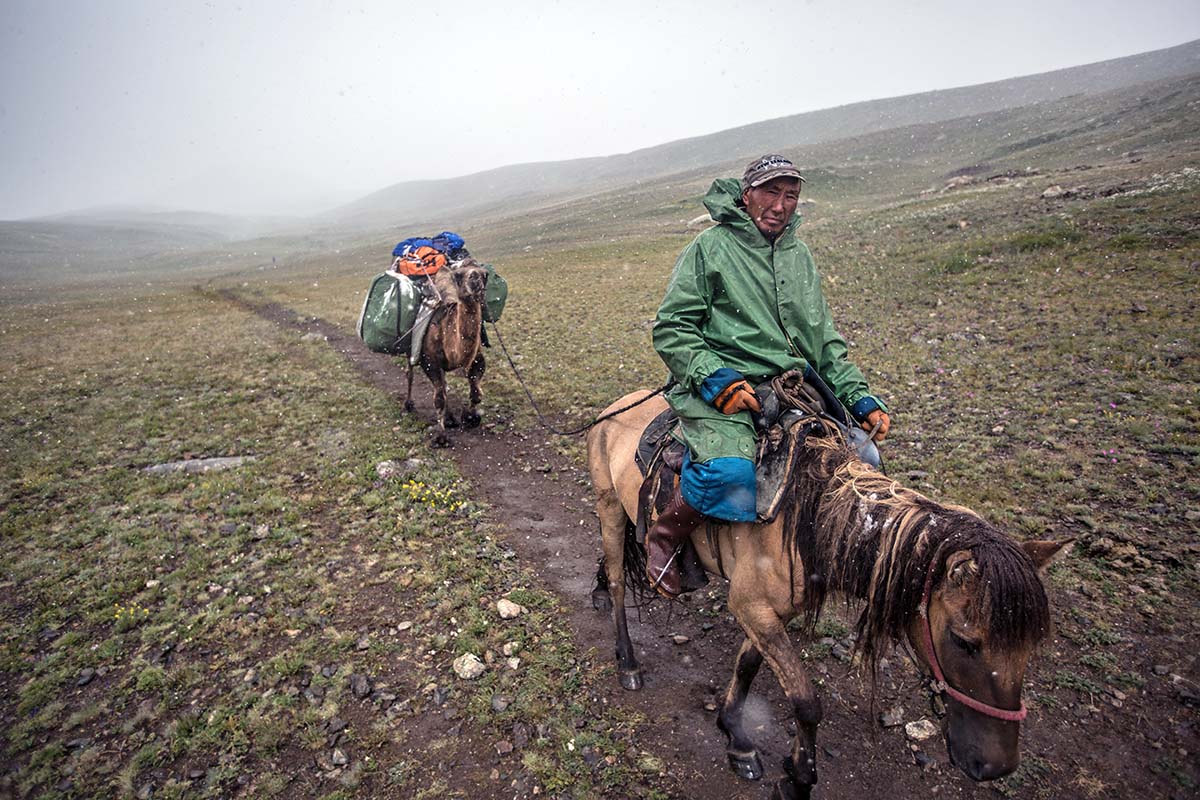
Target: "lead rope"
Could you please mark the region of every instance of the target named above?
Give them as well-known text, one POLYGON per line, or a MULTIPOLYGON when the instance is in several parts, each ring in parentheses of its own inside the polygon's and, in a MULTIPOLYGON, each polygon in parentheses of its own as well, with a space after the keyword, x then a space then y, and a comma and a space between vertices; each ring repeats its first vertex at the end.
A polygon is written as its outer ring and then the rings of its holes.
POLYGON ((595 418, 591 421, 580 427, 571 430, 563 431, 551 424, 543 414, 523 378, 513 359, 507 349, 496 321, 489 321, 496 336, 501 349, 528 399, 542 426, 549 431, 560 436, 572 436, 585 432, 600 422, 614 417, 639 405, 664 392, 674 384, 674 379, 670 380, 663 386, 641 399, 616 410, 595 418))

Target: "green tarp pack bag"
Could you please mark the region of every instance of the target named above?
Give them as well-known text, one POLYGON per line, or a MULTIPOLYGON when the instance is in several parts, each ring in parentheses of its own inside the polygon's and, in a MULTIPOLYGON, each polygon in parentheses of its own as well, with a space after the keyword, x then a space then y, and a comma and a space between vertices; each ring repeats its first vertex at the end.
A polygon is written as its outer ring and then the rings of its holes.
POLYGON ((393 355, 408 355, 411 343, 411 336, 422 294, 409 278, 393 271, 387 271, 374 278, 367 293, 357 327, 357 333, 371 351, 393 355))
POLYGON ((508 286, 506 280, 497 273, 491 264, 483 264, 488 273, 485 295, 484 320, 495 323, 499 320, 506 303, 508 292, 508 286))

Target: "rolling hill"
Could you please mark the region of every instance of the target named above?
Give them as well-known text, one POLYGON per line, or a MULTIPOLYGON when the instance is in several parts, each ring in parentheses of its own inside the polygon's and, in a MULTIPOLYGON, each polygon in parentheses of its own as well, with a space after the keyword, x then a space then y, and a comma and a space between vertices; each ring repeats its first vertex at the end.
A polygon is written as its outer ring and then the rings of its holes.
POLYGON ((440 180, 397 183, 331 212, 322 218, 334 224, 370 227, 395 224, 397 220, 446 216, 503 202, 519 208, 545 198, 579 196, 656 177, 746 160, 766 150, 800 147, 902 127, 933 123, 1047 102, 1076 95, 1094 96, 1138 84, 1200 73, 1200 40, 1171 48, 1062 70, 978 85, 863 102, 775 119, 613 156, 506 166, 476 174, 440 180))

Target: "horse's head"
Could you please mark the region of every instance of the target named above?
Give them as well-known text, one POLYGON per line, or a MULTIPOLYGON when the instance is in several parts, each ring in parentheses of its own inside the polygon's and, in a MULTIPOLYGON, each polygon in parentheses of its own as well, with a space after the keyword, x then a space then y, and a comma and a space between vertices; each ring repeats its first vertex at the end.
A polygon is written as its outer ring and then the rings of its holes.
POLYGON ((483 303, 488 277, 487 270, 472 259, 466 259, 452 269, 452 275, 459 298, 483 303))
POLYGON ((1057 555, 1068 542, 1026 542, 1018 547, 979 546, 950 552, 940 564, 930 564, 922 602, 923 613, 916 615, 907 634, 946 708, 943 731, 951 761, 976 781, 996 779, 1013 772, 1019 763, 1018 736, 1025 709, 1021 701, 1022 682, 1031 655, 1049 627, 1049 611, 1038 572, 1057 555))

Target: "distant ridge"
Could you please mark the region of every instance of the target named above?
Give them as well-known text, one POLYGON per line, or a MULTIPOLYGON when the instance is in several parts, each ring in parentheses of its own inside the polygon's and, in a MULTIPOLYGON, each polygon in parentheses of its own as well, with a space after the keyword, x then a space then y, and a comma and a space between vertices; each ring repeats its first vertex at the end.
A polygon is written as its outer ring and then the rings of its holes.
POLYGON ((767 150, 793 148, 911 125, 937 122, 1059 99, 1073 95, 1102 93, 1143 83, 1200 73, 1200 39, 1174 47, 1045 73, 970 86, 862 102, 774 119, 612 156, 511 165, 466 176, 394 184, 321 216, 323 222, 369 228, 453 215, 506 202, 518 205, 555 198, 575 196, 749 157, 767 150))

